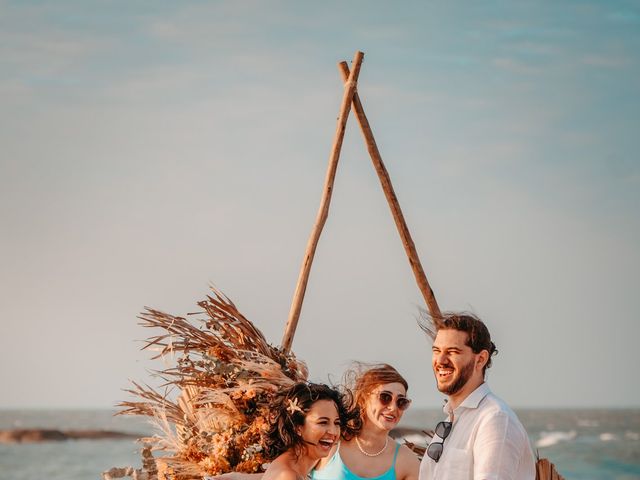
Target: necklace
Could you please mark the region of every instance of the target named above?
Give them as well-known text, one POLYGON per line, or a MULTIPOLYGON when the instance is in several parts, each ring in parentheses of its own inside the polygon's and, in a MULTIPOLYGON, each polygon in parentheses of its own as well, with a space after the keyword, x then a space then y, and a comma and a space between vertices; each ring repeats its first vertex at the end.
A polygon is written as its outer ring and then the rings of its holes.
POLYGON ((375 457, 380 455, 384 452, 388 445, 388 441, 389 437, 387 436, 386 436, 384 445, 381 450, 375 453, 369 453, 364 450, 361 445, 358 436, 356 436, 355 439, 358 449, 366 456, 371 457, 375 457))

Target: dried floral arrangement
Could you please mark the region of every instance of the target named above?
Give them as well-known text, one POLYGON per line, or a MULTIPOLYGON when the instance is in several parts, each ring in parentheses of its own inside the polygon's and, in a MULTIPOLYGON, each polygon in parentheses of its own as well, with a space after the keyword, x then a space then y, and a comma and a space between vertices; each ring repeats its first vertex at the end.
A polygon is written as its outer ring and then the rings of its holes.
POLYGON ((280 349, 269 344, 262 333, 240 313, 234 304, 218 290, 212 288, 212 294, 198 304, 203 311, 187 315, 190 319, 171 315, 149 308, 139 316, 141 326, 164 330, 161 334, 150 337, 143 348, 159 350, 154 360, 171 355, 176 358, 176 365, 156 372, 165 382, 161 388, 177 387, 180 393, 175 400, 153 388, 133 382, 134 388, 126 390, 140 399, 136 401, 125 401, 118 404, 124 409, 118 413, 150 416, 161 433, 143 441, 154 443, 154 449, 166 451, 166 455, 157 459, 158 477, 178 480, 198 478, 233 471, 252 473, 263 471, 267 460, 262 452, 263 437, 268 426, 269 404, 278 391, 298 381, 306 381, 308 374, 307 366, 292 354, 286 354, 280 349))

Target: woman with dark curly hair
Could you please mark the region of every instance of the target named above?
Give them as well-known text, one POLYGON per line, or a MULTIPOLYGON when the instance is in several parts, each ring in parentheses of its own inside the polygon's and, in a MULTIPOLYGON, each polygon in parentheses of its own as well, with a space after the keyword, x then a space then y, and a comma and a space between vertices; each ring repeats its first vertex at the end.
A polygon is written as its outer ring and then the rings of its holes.
MULTIPOLYGON (((411 402, 407 395, 408 383, 396 369, 387 364, 366 365, 357 363, 345 376, 347 385, 353 392, 353 400, 350 405, 348 414, 342 415, 341 441, 335 440, 329 453, 323 453, 312 467, 310 478, 314 480, 418 480, 419 458, 407 446, 401 445, 390 437, 389 433, 398 423, 411 402)), ((261 474, 248 474, 233 472, 212 478, 220 480, 260 480, 261 474)), ((280 432, 272 429, 271 433, 274 437, 283 436, 280 432)), ((324 447, 329 447, 329 443, 325 442, 324 447)))
POLYGON ((325 385, 309 383, 298 383, 281 394, 274 405, 270 428, 267 434, 265 452, 272 461, 263 476, 263 480, 304 480, 320 459, 329 455, 340 438, 342 424, 346 425, 349 420, 349 413, 344 404, 343 395, 337 391, 325 385))

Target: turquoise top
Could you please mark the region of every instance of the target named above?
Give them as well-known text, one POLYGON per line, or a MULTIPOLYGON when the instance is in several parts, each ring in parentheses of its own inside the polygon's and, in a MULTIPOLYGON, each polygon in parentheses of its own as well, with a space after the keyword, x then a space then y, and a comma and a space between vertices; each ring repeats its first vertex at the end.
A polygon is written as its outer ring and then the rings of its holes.
POLYGON ((361 477, 351 472, 343 462, 339 453, 339 448, 329 461, 326 466, 321 469, 313 469, 311 472, 311 479, 314 480, 396 480, 395 464, 400 445, 399 443, 396 443, 396 447, 392 463, 389 469, 381 475, 374 477, 361 477))

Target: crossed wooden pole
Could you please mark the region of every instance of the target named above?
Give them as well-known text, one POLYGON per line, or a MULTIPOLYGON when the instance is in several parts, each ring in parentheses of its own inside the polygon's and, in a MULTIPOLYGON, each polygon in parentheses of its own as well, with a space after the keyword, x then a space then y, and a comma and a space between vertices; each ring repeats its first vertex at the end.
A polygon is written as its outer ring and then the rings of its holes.
POLYGON ((317 245, 328 214, 337 167, 349 112, 352 107, 362 131, 368 151, 378 176, 419 288, 424 298, 428 311, 432 318, 440 318, 440 310, 423 268, 392 185, 391 180, 383 162, 357 91, 357 82, 365 53, 357 51, 353 57, 351 72, 346 62, 339 62, 338 67, 344 83, 344 92, 340 108, 334 140, 330 156, 319 210, 305 252, 281 346, 282 350, 286 353, 290 351, 299 318, 311 268, 317 245))
MULTIPOLYGON (((430 316, 437 320, 441 318, 441 313, 423 268, 396 196, 388 173, 383 162, 357 91, 357 82, 364 55, 361 51, 356 53, 352 61, 352 68, 350 72, 346 62, 340 62, 338 66, 344 83, 344 91, 320 206, 307 246, 292 303, 281 346, 282 350, 286 353, 290 351, 301 310, 303 300, 316 248, 328 214, 332 191, 347 120, 352 106, 364 137, 366 145, 394 219, 417 283, 425 301, 430 316)), ((557 471, 554 464, 543 458, 538 458, 536 464, 536 480, 565 480, 557 471)))

